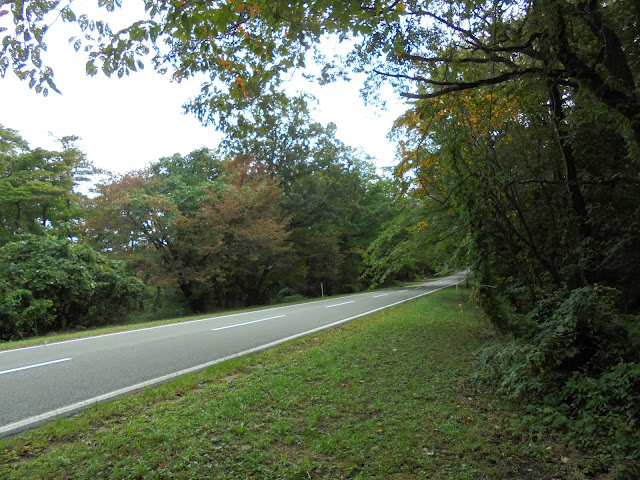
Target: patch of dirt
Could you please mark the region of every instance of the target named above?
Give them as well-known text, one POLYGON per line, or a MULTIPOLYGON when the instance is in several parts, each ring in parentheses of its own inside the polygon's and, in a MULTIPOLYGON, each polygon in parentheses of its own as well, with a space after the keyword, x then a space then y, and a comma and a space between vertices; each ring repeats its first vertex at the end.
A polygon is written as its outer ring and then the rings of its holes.
POLYGON ((232 373, 228 374, 223 377, 221 377, 218 379, 219 381, 229 383, 233 381, 237 378, 239 377, 239 373, 235 372, 237 373, 232 373))

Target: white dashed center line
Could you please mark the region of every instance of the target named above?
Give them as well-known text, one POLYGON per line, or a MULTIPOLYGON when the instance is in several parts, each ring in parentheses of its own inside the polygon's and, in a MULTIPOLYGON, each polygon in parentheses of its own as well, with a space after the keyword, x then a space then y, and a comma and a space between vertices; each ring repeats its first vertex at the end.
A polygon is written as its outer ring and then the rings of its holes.
POLYGON ((324 308, 331 308, 335 307, 352 303, 356 302, 354 301, 347 301, 349 302, 345 302, 337 304, 327 306, 324 308))
POLYGON ((0 371, 0 375, 26 370, 40 367, 54 364, 69 361, 72 359, 70 358, 65 358, 41 363, 19 367, 11 369, 0 371))
POLYGON ((211 331, 217 331, 241 326, 262 322, 279 318, 285 317, 287 315, 278 315, 280 316, 275 316, 262 319, 235 324, 211 329, 211 331))

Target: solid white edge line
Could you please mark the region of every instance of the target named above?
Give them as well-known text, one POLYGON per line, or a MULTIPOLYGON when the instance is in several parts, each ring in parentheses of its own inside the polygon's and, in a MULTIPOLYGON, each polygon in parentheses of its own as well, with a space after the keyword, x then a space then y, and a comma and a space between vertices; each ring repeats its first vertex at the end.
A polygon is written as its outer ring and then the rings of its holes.
POLYGON ((59 363, 69 361, 73 358, 68 357, 64 358, 45 362, 14 368, 6 370, 0 371, 0 375, 2 375, 26 370, 40 367, 59 363))
POLYGON ((242 326, 250 324, 262 322, 279 318, 285 317, 287 315, 278 315, 280 316, 275 316, 262 319, 245 322, 237 324, 234 324, 226 326, 209 329, 212 331, 216 331, 228 329, 242 326))
POLYGON ((199 365, 127 387, 83 401, 0 427, 0 437, 7 436, 65 414, 70 414, 95 404, 145 388, 165 383, 175 378, 200 371, 222 362, 271 348, 298 338, 325 330, 370 314, 377 312, 440 290, 456 284, 463 281, 459 281, 394 303, 386 306, 381 307, 303 332, 218 359, 199 365))

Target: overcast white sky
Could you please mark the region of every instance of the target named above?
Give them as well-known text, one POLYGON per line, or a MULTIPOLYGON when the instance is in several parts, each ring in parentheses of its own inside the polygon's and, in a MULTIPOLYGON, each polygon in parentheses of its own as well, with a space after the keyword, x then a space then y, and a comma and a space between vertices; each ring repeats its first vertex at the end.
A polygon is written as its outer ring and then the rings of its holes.
MULTIPOLYGON (((186 154, 203 146, 216 148, 221 136, 213 127, 204 127, 193 116, 183 113, 182 104, 198 93, 200 85, 196 80, 171 83, 168 76, 159 75, 149 66, 143 71, 122 79, 108 78, 100 74, 92 78, 85 76, 85 56, 75 53, 68 41, 70 34, 63 23, 49 30, 47 60, 54 67, 56 83, 62 94, 51 93, 46 98, 29 89, 26 82, 20 82, 10 71, 0 82, 0 125, 19 131, 32 147, 59 148, 54 138, 73 134, 81 137, 80 147, 97 167, 119 173, 141 168, 158 159, 175 153, 186 154)), ((348 145, 361 148, 376 159, 379 167, 393 165, 394 146, 388 142, 386 137, 394 119, 407 108, 390 95, 390 107, 385 113, 374 107, 366 107, 359 95, 359 85, 352 82, 312 88, 312 92, 320 101, 313 118, 324 124, 331 122, 337 123, 339 138, 348 145)), ((1 23, 11 21, 8 15, 0 18, 1 23)))

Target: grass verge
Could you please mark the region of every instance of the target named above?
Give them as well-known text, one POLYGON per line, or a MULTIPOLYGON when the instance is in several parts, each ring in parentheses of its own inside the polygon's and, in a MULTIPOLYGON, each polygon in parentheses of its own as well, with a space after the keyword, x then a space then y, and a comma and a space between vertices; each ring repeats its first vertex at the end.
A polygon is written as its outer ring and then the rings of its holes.
POLYGON ((557 441, 527 435, 517 413, 495 405, 474 388, 472 381, 474 351, 489 337, 477 311, 463 301, 469 293, 449 288, 354 321, 343 326, 266 351, 224 363, 144 392, 95 406, 71 418, 61 418, 38 429, 0 440, 0 479, 26 479, 374 479, 527 479, 580 478, 570 451, 557 441))

